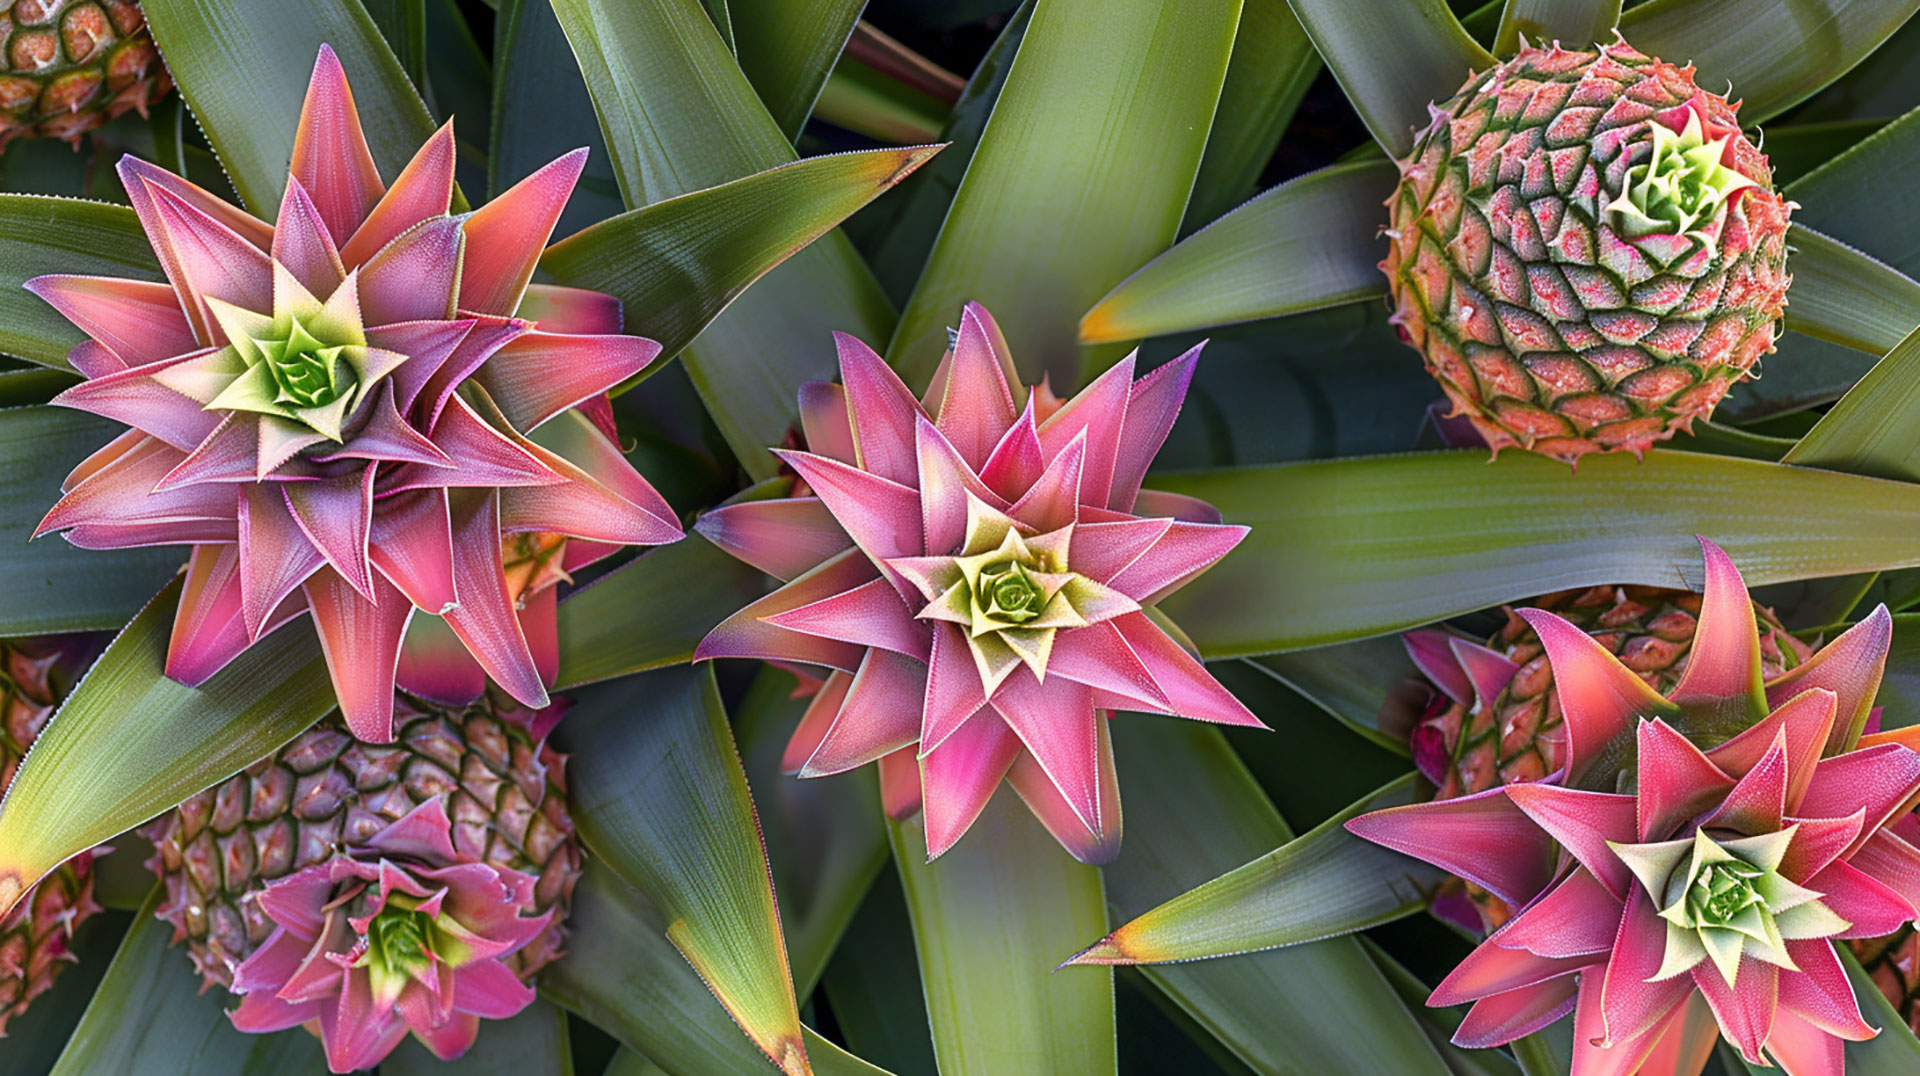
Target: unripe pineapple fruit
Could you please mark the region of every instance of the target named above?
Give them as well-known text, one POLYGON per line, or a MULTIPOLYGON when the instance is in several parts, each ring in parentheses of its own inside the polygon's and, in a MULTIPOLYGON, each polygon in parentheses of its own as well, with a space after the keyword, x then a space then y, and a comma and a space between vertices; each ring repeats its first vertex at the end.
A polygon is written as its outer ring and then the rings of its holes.
POLYGON ((143 113, 172 87, 138 2, 123 0, 0 0, 0 53, 5 61, 0 73, 0 150, 14 138, 26 136, 54 137, 76 142, 80 135, 136 108, 143 113))
MULTIPOLYGON (((1430 680, 1428 702, 1409 736, 1416 766, 1437 786, 1436 799, 1448 799, 1483 791, 1497 784, 1539 780, 1561 767, 1565 745, 1563 721, 1549 664, 1537 633, 1510 607, 1506 624, 1485 645, 1499 659, 1481 661, 1479 648, 1453 646, 1453 637, 1436 629, 1410 633, 1404 638, 1415 663, 1430 680)), ((1661 694, 1672 691, 1685 669, 1701 606, 1701 595, 1689 591, 1640 586, 1599 586, 1548 594, 1525 604, 1555 613, 1583 629, 1661 694)), ((1754 604, 1761 640, 1763 677, 1770 681, 1809 657, 1812 650, 1784 628, 1770 610, 1754 604)), ((1510 911, 1497 898, 1471 883, 1455 882, 1440 897, 1438 909, 1466 925, 1489 929, 1505 921, 1510 911), (1471 917, 1459 902, 1464 898, 1474 905, 1471 917)))
POLYGON ((364 842, 429 799, 444 796, 456 856, 533 876, 537 912, 556 911, 546 932, 507 959, 522 982, 562 953, 567 909, 581 868, 581 849, 565 805, 565 757, 546 744, 546 735, 564 707, 535 711, 486 697, 463 709, 441 709, 400 694, 395 705, 395 743, 372 744, 356 740, 337 713, 307 731, 276 753, 141 828, 156 850, 148 864, 167 889, 158 915, 172 924, 206 983, 232 988, 234 967, 266 940, 275 927, 257 901, 266 884, 328 859, 339 849, 364 842))
MULTIPOLYGON (((9 1019, 22 1013, 34 998, 49 988, 63 965, 73 959, 67 946, 75 926, 102 909, 93 901, 91 853, 83 853, 54 870, 0 922, 0 1035, 9 1019)), ((0 792, 6 789, 24 756, 98 645, 90 635, 31 639, 0 640, 0 792)))
POLYGON ((1695 85, 1693 73, 1616 43, 1590 51, 1532 47, 1470 79, 1457 96, 1431 109, 1432 119, 1401 166, 1402 179, 1390 200, 1389 253, 1384 263, 1397 327, 1440 383, 1456 413, 1469 419, 1495 453, 1514 444, 1570 463, 1589 452, 1640 451, 1707 416, 1734 383, 1749 377, 1780 331, 1788 282, 1785 239, 1791 204, 1774 192, 1767 158, 1739 129, 1733 104, 1695 85))

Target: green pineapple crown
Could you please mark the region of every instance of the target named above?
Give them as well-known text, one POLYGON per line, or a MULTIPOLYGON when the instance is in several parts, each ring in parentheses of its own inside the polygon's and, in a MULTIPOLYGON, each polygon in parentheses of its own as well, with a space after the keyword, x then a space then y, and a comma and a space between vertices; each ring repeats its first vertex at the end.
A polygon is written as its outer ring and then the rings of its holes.
POLYGON ((260 353, 276 391, 273 402, 287 407, 312 408, 330 404, 348 392, 357 382, 357 377, 341 358, 346 345, 328 346, 310 332, 298 317, 292 317, 290 329, 282 339, 253 340, 260 353))
MULTIPOLYGON (((1653 136, 1653 150, 1646 162, 1630 169, 1621 194, 1605 208, 1616 216, 1617 225, 1630 239, 1660 233, 1681 235, 1698 232, 1718 218, 1735 192, 1758 184, 1722 163, 1724 152, 1733 135, 1707 141, 1700 114, 1689 107, 1686 127, 1679 133, 1657 119, 1647 120, 1653 136)), ((1715 239, 1706 235, 1710 250, 1715 239)))

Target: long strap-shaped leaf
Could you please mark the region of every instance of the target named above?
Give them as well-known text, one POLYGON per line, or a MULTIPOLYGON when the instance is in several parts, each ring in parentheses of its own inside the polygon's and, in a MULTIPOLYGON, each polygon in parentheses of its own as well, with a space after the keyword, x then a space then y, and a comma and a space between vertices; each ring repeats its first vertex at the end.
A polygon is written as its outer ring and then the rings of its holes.
POLYGON ((1799 204, 1794 216, 1801 222, 1869 252, 1906 274, 1920 273, 1920 214, 1887 211, 1887 205, 1900 205, 1910 189, 1907 178, 1920 168, 1920 108, 1914 109, 1788 186, 1785 192, 1799 204))
POLYGON ((1896 346, 1807 432, 1787 455, 1784 462, 1907 481, 1920 481, 1920 327, 1896 346))
POLYGON ((1369 938, 1362 937, 1359 941, 1432 1041, 1453 1076, 1519 1076, 1522 1071, 1516 1063, 1498 1050, 1465 1048, 1454 1045, 1451 1040, 1464 1014, 1457 1009, 1433 1009, 1425 1004, 1431 992, 1427 984, 1395 960, 1369 938))
POLYGON ((177 580, 162 590, 116 638, 66 700, 19 769, 0 807, 0 915, 54 865, 172 807, 277 749, 335 706, 335 699, 320 650, 306 624, 293 625, 266 637, 197 689, 167 679, 162 672, 180 586, 177 580))
POLYGON ((310 0, 264 7, 248 0, 149 0, 141 5, 172 76, 246 206, 270 219, 281 200, 311 66, 322 43, 332 46, 351 80, 365 135, 382 175, 392 178, 436 129, 431 116, 365 9, 354 0, 310 0))
POLYGON ((1064 0, 1038 0, 1003 90, 887 353, 909 381, 926 380, 947 346, 947 331, 966 301, 980 301, 995 313, 1026 376, 1048 373, 1062 391, 1080 379, 1082 358, 1074 325, 1079 314, 1124 274, 1172 242, 1190 194, 1231 51, 1241 0, 1111 0, 1093 4, 1064 0))
POLYGON ((589 850, 659 907, 667 921, 666 934, 749 1037, 788 1076, 810 1072, 786 952, 755 809, 710 666, 662 670, 583 691, 557 736, 568 751, 571 816, 589 850))
MULTIPOLYGON (((554 9, 580 63, 628 206, 636 207, 728 182, 791 162, 796 154, 696 0, 554 0, 554 9)), ((799 384, 834 376, 832 331, 841 329, 878 344, 892 329, 894 311, 846 238, 835 232, 796 254, 708 328, 682 358, 714 421, 752 477, 767 478, 776 468, 767 446, 779 444, 793 421, 799 384)))
POLYGON ((268 1035, 245 1034, 233 1029, 226 1015, 221 991, 200 993, 185 953, 170 947, 171 928, 154 914, 165 894, 156 887, 130 927, 85 1013, 52 1072, 52 1076, 97 1076, 107 1073, 135 1076, 319 1076, 327 1071, 317 1038, 299 1029, 268 1035))
POLYGON ((1845 1047, 1845 1071, 1853 1076, 1900 1076, 1920 1069, 1920 1042, 1902 1014, 1889 1003, 1877 984, 1863 969, 1847 946, 1837 946, 1862 1013, 1870 1024, 1881 1029, 1880 1034, 1862 1042, 1846 1042, 1845 1047))
MULTIPOLYGON (((1414 1019, 1356 940, 1342 938, 1222 963, 1147 968, 1146 976, 1251 1067, 1262 1073, 1447 1073, 1447 1069, 1414 1019), (1368 1035, 1349 1033, 1345 1014, 1367 1013, 1368 1035)), ((1116 761, 1124 775, 1129 827, 1124 853, 1104 870, 1109 904, 1122 916, 1136 914, 1293 840, 1291 832, 1218 730, 1203 725, 1128 714, 1113 722, 1116 761)), ((1297 910, 1326 914, 1322 876, 1290 866, 1284 891, 1273 877, 1269 898, 1293 903, 1297 910)), ((1244 907, 1211 905, 1203 913, 1219 931, 1259 930, 1268 925, 1244 907)), ((1364 879, 1376 889, 1384 885, 1378 856, 1364 879)), ((1416 862, 1395 856, 1384 876, 1392 877, 1416 862)))
POLYGON ((865 0, 728 0, 738 63, 789 141, 797 137, 865 5, 865 0))
MULTIPOLYGON (((560 282, 607 292, 622 300, 628 331, 658 340, 667 359, 688 345, 753 283, 911 173, 940 150, 935 145, 836 154, 791 163, 714 187, 659 201, 597 224, 551 247, 540 262, 560 282)), ((783 353, 775 351, 741 359, 731 374, 748 382, 782 377, 783 353)))
POLYGON ((875 777, 871 769, 830 778, 799 780, 779 767, 785 746, 809 700, 794 697, 795 676, 784 670, 764 665, 733 712, 741 757, 758 807, 798 994, 808 996, 888 857, 887 835, 875 777))
POLYGON ((1517 53, 1522 35, 1531 43, 1541 45, 1558 42, 1569 48, 1587 48, 1595 43, 1610 41, 1621 11, 1621 0, 1507 0, 1502 12, 1493 50, 1498 56, 1507 57, 1517 53))
MULTIPOLYGON (((620 880, 604 863, 590 860, 576 890, 570 924, 573 939, 566 958, 542 971, 541 992, 609 1033, 672 1076, 762 1073, 770 1070, 770 1063, 740 1031, 666 935, 669 919, 644 896, 620 880)), ((804 1028, 805 1046, 816 1076, 886 1076, 884 1071, 864 1062, 804 1028)))
POLYGON ((1730 81, 1734 96, 1742 101, 1740 120, 1748 125, 1761 123, 1814 94, 1870 54, 1920 8, 1920 0, 1850 0, 1840 3, 1753 3, 1748 0, 1652 0, 1628 9, 1620 19, 1620 33, 1638 50, 1674 63, 1697 65, 1696 81, 1713 88, 1730 81))
POLYGON ((1386 218, 1383 206, 1399 177, 1391 162, 1376 160, 1331 167, 1284 183, 1262 194, 1169 249, 1126 278, 1084 315, 1078 329, 1083 343, 1102 343, 1199 329, 1278 316, 1379 297, 1387 290, 1378 265, 1386 250, 1379 233, 1386 218))
POLYGON ((493 100, 487 164, 489 196, 496 196, 552 160, 583 145, 590 150, 580 179, 553 234, 567 236, 590 224, 615 216, 625 209, 584 81, 548 0, 501 0, 497 15, 493 60, 493 100))
POLYGON ((135 216, 129 208, 72 199, 0 193, 0 353, 67 370, 67 353, 85 337, 51 306, 21 287, 26 280, 50 272, 118 276, 157 281, 163 278, 135 216))
POLYGON ((1244 0, 1219 104, 1183 222, 1183 231, 1190 231, 1214 219, 1253 195, 1258 181, 1298 105, 1321 68, 1320 58, 1286 0, 1244 0))
POLYGON ((559 687, 572 687, 690 661, 700 639, 720 621, 765 592, 765 577, 700 538, 690 538, 650 551, 574 593, 558 605, 560 654, 559 687))
POLYGON ((1694 585, 1698 554, 1693 535, 1706 535, 1726 548, 1752 584, 1920 565, 1920 486, 1750 460, 1655 449, 1639 462, 1628 456, 1588 457, 1577 472, 1540 457, 1510 452, 1489 463, 1483 450, 1322 461, 1166 476, 1155 484, 1219 505, 1229 520, 1253 525, 1251 534, 1228 559, 1161 604, 1209 657, 1244 656, 1378 635, 1549 591, 1598 584, 1694 585))
POLYGON ((1397 636, 1383 636, 1306 651, 1282 653, 1246 660, 1249 665, 1301 694, 1361 736, 1383 748, 1401 756, 1410 755, 1408 740, 1411 728, 1382 727, 1383 710, 1398 682, 1417 675, 1397 636))
POLYGON ((1459 90, 1472 72, 1486 70, 1495 58, 1468 36, 1443 0, 1289 0, 1346 95, 1374 137, 1391 156, 1402 156, 1412 148, 1412 130, 1428 121, 1427 105, 1446 100, 1459 90))
POLYGON ((1101 964, 1161 963, 1258 951, 1345 935, 1403 917, 1424 908, 1433 888, 1446 878, 1445 872, 1347 833, 1344 822, 1360 814, 1413 802, 1415 777, 1409 774, 1377 791, 1303 835, 1137 917, 1074 958, 1074 963, 1101 964))
POLYGON ((1794 278, 1789 293, 1787 326, 1795 331, 1873 354, 1884 354, 1920 323, 1920 283, 1891 267, 1838 241, 1797 223, 1791 226, 1789 268, 1794 278))
POLYGON ((60 497, 60 483, 72 467, 112 438, 118 427, 91 415, 45 405, 0 410, 0 488, 0 636, 121 627, 139 610, 185 559, 181 549, 158 548, 100 551, 79 549, 56 535, 28 543, 42 517, 60 497))
POLYGON ((1000 1076, 1017 1073, 1045 1076, 1089 1076, 1116 1071, 1112 973, 1106 969, 1049 970, 1081 940, 1105 932, 1107 920, 1099 870, 1072 861, 1017 798, 1003 789, 990 803, 962 840, 938 860, 928 864, 921 816, 890 825, 894 856, 908 901, 934 1047, 942 1076, 1000 1076))

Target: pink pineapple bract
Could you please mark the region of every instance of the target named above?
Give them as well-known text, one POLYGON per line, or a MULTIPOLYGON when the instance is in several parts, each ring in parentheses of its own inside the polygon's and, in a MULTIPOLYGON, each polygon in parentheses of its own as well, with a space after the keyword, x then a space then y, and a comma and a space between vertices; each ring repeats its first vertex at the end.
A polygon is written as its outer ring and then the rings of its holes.
POLYGON ((1142 477, 1178 415, 1199 348, 1134 381, 1130 356, 1064 404, 1040 386, 1018 402, 1007 345, 987 311, 971 303, 924 400, 917 400, 880 357, 851 336, 837 335, 842 384, 809 383, 800 394, 807 451, 780 452, 812 495, 734 503, 705 515, 696 528, 725 550, 788 582, 722 623, 699 646, 697 658, 753 657, 832 668, 787 747, 786 768, 807 777, 839 773, 878 759, 887 809, 900 819, 923 807, 929 856, 938 856, 961 838, 1005 776, 1057 839, 1080 860, 1102 863, 1119 850, 1121 817, 1106 716, 1113 709, 1139 710, 1247 726, 1260 722, 1208 673, 1150 606, 1228 553, 1247 532, 1192 498, 1141 490, 1142 477))
POLYGON ((1883 606, 1790 672, 1762 685, 1761 647, 1752 603, 1730 558, 1705 541, 1706 590, 1691 656, 1679 683, 1663 697, 1583 631, 1546 610, 1521 610, 1545 644, 1565 721, 1565 762, 1545 780, 1510 784, 1468 796, 1376 812, 1347 823, 1361 837, 1421 858, 1486 887, 1520 912, 1493 933, 1434 990, 1430 1004, 1475 1003, 1454 1038, 1460 1045, 1489 1048, 1574 1013, 1574 1076, 1633 1073, 1650 1055, 1663 1058, 1660 1071, 1697 1072, 1714 1045, 1713 1025, 1754 1065, 1768 1058, 1793 1076, 1837 1076, 1844 1071, 1843 1042, 1871 1038, 1833 941, 1886 934, 1920 915, 1920 851, 1890 829, 1920 797, 1920 753, 1878 736, 1862 742, 1891 641, 1891 620, 1883 606))
POLYGON ((546 932, 554 911, 535 914, 535 880, 527 874, 456 855, 443 796, 435 796, 355 847, 268 885, 259 898, 260 909, 275 926, 267 940, 234 970, 233 990, 245 997, 230 1019, 242 1031, 264 1033, 305 1025, 321 1038, 331 1071, 345 1073, 377 1065, 410 1032, 442 1061, 459 1057, 473 1044, 481 1018, 506 1019, 533 1001, 535 992, 514 973, 506 959, 546 932))
POLYGON ((555 160, 476 212, 450 216, 455 150, 451 124, 436 132, 389 187, 375 170, 340 63, 323 46, 306 96, 284 198, 271 226, 158 168, 128 156, 118 171, 170 284, 80 276, 41 276, 26 285, 90 335, 69 357, 86 380, 55 400, 134 427, 75 468, 39 529, 90 549, 185 543, 193 547, 167 660, 168 676, 197 685, 279 624, 312 613, 346 720, 362 739, 390 740, 394 681, 418 695, 455 705, 479 696, 488 674, 524 705, 542 707, 557 665, 553 586, 570 571, 626 545, 669 542, 683 536, 673 511, 618 452, 604 393, 658 356, 658 343, 622 334, 618 301, 598 293, 528 282, 584 162, 584 149, 555 160))

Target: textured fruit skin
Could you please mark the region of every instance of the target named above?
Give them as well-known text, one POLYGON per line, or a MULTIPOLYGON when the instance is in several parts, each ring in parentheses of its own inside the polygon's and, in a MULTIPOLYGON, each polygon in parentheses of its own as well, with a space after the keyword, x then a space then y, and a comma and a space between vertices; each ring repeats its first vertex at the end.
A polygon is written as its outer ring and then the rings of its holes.
POLYGON ((1774 192, 1766 156, 1739 131, 1733 104, 1695 85, 1692 70, 1655 60, 1618 41, 1595 51, 1532 48, 1470 79, 1457 96, 1438 106, 1401 167, 1402 179, 1390 201, 1389 252, 1381 267, 1388 277, 1394 323, 1441 385, 1457 413, 1468 417, 1495 453, 1514 444, 1570 463, 1596 450, 1640 451, 1707 416, 1734 383, 1750 376, 1779 333, 1788 283, 1785 238, 1791 204, 1774 192), (1729 137, 1721 162, 1757 184, 1729 196, 1712 245, 1698 232, 1623 238, 1607 205, 1621 194, 1629 169, 1652 155, 1652 121, 1680 131, 1688 111, 1698 113, 1710 138, 1729 137))
MULTIPOLYGON (((1551 672, 1539 636, 1510 606, 1505 626, 1486 643, 1520 667, 1493 705, 1470 710, 1435 688, 1410 736, 1414 759, 1424 775, 1439 787, 1435 799, 1448 799, 1483 791, 1498 784, 1537 780, 1560 768, 1565 744, 1561 714, 1551 672)), ((1689 591, 1640 586, 1599 586, 1550 594, 1525 603, 1526 607, 1546 609, 1579 626, 1663 695, 1680 681, 1697 625, 1702 596, 1689 591)), ((1761 635, 1763 676, 1770 681, 1809 657, 1813 650, 1786 630, 1769 609, 1754 604, 1761 635)), ((1440 897, 1442 911, 1457 907, 1462 897, 1472 902, 1481 929, 1490 930, 1507 919, 1512 911, 1481 887, 1455 880, 1440 897)))
POLYGON ((135 108, 143 114, 172 87, 138 2, 123 0, 0 0, 0 53, 5 62, 0 74, 0 149, 16 137, 53 137, 75 142, 83 134, 135 108))
MULTIPOLYGON (((44 878, 31 893, 0 922, 0 1035, 9 1019, 22 1013, 35 997, 50 987, 63 964, 73 960, 67 944, 76 926, 102 909, 93 900, 92 852, 71 859, 44 878)), ((98 641, 86 635, 0 641, 0 788, 2 792, 10 783, 20 763, 74 681, 98 649, 98 641)))
POLYGON ((581 868, 581 849, 566 808, 565 757, 544 742, 553 710, 534 711, 484 698, 463 710, 441 709, 400 694, 395 707, 396 742, 384 746, 356 741, 337 714, 302 734, 280 751, 141 828, 156 850, 148 862, 167 889, 157 915, 174 926, 206 984, 231 988, 233 967, 267 939, 274 926, 256 903, 266 883, 325 860, 346 843, 361 843, 432 796, 447 795, 455 849, 461 858, 516 870, 535 877, 537 910, 558 909, 548 930, 508 961, 523 982, 562 953, 567 908, 581 868))

